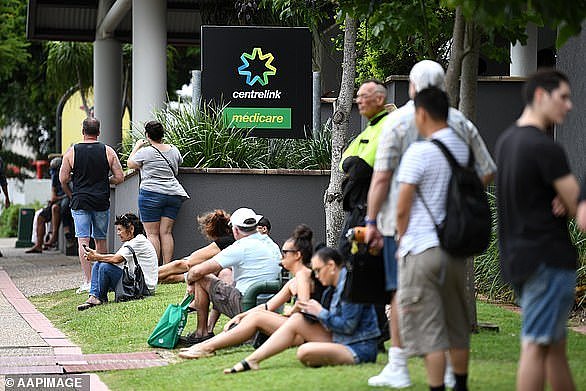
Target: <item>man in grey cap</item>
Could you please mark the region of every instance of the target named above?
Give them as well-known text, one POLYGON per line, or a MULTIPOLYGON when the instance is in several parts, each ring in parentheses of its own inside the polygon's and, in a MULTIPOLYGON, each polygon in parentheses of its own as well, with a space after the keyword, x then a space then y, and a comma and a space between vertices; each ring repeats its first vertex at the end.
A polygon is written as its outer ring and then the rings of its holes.
MULTIPOLYGON (((413 99, 418 92, 429 87, 444 89, 445 72, 439 63, 428 60, 423 60, 414 65, 410 73, 409 95, 412 100, 390 114, 380 137, 374 167, 374 171, 367 199, 367 213, 365 221, 367 226, 366 239, 372 247, 383 248, 387 290, 397 290, 397 262, 395 256, 398 240, 395 236, 396 232, 396 210, 399 184, 396 179, 396 173, 401 159, 407 148, 419 137, 415 121, 415 110, 413 99)), ((407 358, 401 346, 397 319, 398 315, 395 298, 391 303, 391 345, 388 363, 379 375, 370 378, 368 382, 370 386, 388 386, 402 389, 411 385, 407 364, 407 358)), ((496 167, 475 125, 456 109, 450 108, 449 113, 448 124, 462 140, 471 147, 475 160, 475 167, 478 174, 485 183, 490 182, 496 171, 496 167)), ((455 381, 449 368, 445 378, 446 385, 453 386, 455 381)), ((463 368, 453 368, 456 375, 464 375, 463 368)))
POLYGON ((184 338, 180 339, 181 345, 190 346, 210 338, 214 335, 212 331, 207 329, 209 309, 209 302, 216 309, 230 318, 242 312, 241 300, 249 287, 256 282, 277 279, 280 269, 279 263, 281 259, 279 246, 268 236, 257 232, 258 221, 264 216, 258 215, 250 208, 240 208, 231 215, 230 220, 234 237, 236 241, 231 245, 209 260, 194 266, 189 270, 187 278, 188 292, 195 295, 194 303, 197 310, 197 327, 195 331, 184 338), (230 285, 220 280, 216 275, 222 268, 233 268, 234 284, 230 285))

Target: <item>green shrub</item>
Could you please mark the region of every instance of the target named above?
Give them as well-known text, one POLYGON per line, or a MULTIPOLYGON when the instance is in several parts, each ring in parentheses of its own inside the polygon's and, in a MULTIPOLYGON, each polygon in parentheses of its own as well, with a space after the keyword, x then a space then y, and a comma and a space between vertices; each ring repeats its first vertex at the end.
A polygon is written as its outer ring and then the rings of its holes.
POLYGON ((19 212, 21 208, 31 208, 35 210, 39 209, 41 205, 38 201, 31 204, 25 205, 15 204, 11 204, 10 208, 4 208, 0 216, 0 237, 16 237, 18 233, 18 226, 19 212))
MULTIPOLYGON (((510 285, 503 282, 500 276, 500 262, 498 244, 498 233, 496 203, 496 197, 494 193, 494 186, 490 186, 488 190, 489 201, 491 206, 493 221, 493 227, 491 241, 487 250, 482 254, 476 257, 474 262, 476 291, 481 294, 492 300, 508 302, 514 302, 514 292, 510 285)), ((581 308, 586 305, 586 235, 579 230, 573 218, 568 224, 571 241, 577 249, 578 257, 578 263, 576 283, 577 288, 576 303, 577 307, 581 308)))
MULTIPOLYGON (((331 130, 329 125, 307 139, 274 139, 251 137, 249 131, 235 128, 222 117, 223 106, 209 104, 201 105, 196 113, 190 103, 184 103, 177 108, 167 107, 155 113, 155 118, 164 125, 166 130, 165 141, 176 146, 180 151, 184 160, 182 166, 202 168, 250 168, 267 169, 271 168, 300 169, 329 169, 331 157, 331 130)), ((135 130, 123 142, 122 161, 126 160, 136 139, 145 136, 135 130)))

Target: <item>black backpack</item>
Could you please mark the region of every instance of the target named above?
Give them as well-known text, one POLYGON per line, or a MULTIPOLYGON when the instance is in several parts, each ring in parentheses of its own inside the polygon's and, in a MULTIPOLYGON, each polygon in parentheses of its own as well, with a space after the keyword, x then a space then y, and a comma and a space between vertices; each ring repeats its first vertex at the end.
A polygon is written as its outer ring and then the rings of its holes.
MULTIPOLYGON (((491 212, 484 186, 474 169, 474 157, 470 149, 468 164, 464 166, 460 166, 452 154, 443 143, 436 139, 430 141, 438 146, 450 164, 452 173, 448 186, 448 191, 446 199, 446 217, 439 225, 434 222, 441 246, 446 251, 450 254, 459 257, 467 257, 484 252, 489 245, 491 230, 491 212)), ((418 189, 417 191, 433 221, 433 216, 418 189)))

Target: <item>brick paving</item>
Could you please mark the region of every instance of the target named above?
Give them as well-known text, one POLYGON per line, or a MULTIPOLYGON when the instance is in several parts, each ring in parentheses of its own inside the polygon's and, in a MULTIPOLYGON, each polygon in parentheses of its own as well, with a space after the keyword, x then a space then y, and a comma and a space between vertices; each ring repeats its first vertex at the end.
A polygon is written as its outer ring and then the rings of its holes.
MULTIPOLYGON (((115 354, 83 354, 80 348, 72 342, 32 305, 23 292, 29 295, 74 288, 79 285, 80 276, 79 265, 76 257, 67 257, 61 254, 25 254, 24 250, 6 246, 6 240, 0 238, 0 248, 4 256, 0 260, 0 327, 4 331, 0 336, 0 385, 5 375, 50 374, 82 374, 90 372, 156 367, 168 365, 167 361, 154 352, 139 352, 115 354), (14 275, 15 281, 10 277, 14 275)), ((109 390, 96 374, 90 374, 90 387, 92 391, 109 390)))

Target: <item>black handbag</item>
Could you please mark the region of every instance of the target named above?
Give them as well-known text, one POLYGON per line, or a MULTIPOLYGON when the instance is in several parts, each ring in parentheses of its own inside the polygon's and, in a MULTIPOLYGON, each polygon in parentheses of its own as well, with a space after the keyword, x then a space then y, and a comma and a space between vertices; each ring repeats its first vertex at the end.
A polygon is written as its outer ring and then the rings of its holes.
POLYGON ((374 255, 370 254, 366 244, 359 243, 357 252, 348 256, 346 264, 347 272, 343 295, 346 300, 357 303, 370 304, 390 304, 392 291, 386 291, 386 284, 384 262, 382 254, 374 255))
POLYGON ((141 266, 138 262, 134 249, 128 245, 123 245, 131 251, 134 261, 134 275, 131 274, 128 267, 127 261, 125 261, 122 277, 120 279, 115 290, 115 302, 123 302, 133 300, 141 299, 151 294, 146 284, 141 266))

